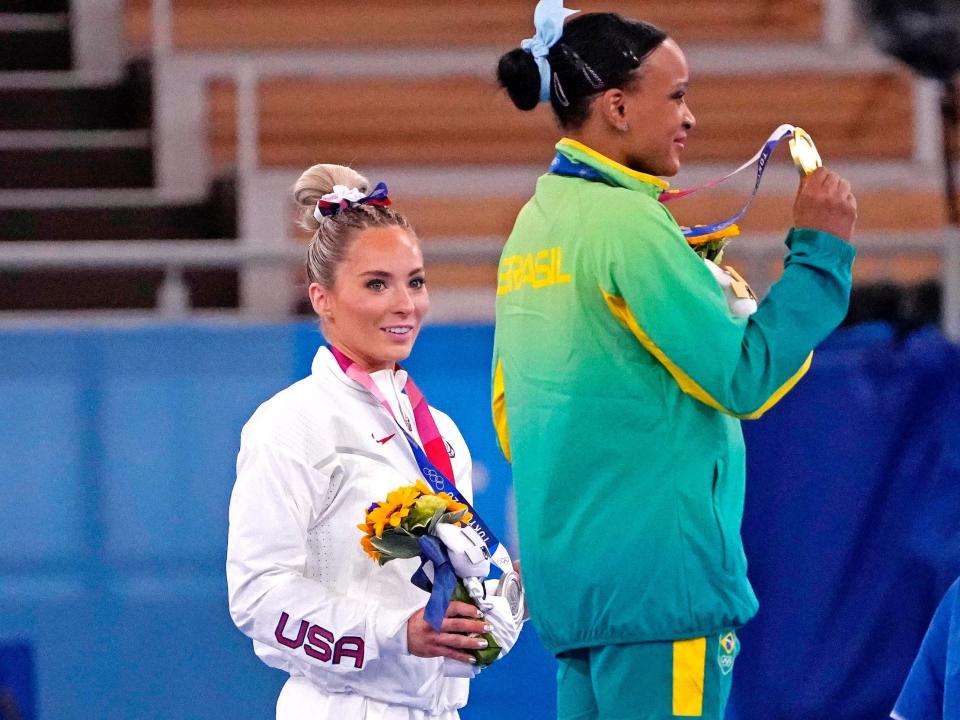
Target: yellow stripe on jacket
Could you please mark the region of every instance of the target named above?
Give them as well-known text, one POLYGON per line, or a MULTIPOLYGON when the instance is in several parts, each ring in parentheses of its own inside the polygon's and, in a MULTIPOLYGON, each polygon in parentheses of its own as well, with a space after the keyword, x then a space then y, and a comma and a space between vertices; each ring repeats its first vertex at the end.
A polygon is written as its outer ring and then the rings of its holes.
POLYGON ((492 404, 494 424, 501 450, 507 461, 512 462, 508 430, 502 362, 498 359, 496 364, 493 382, 492 404))
POLYGON ((812 363, 813 353, 809 355, 798 371, 770 396, 767 401, 754 411, 746 414, 738 414, 724 407, 701 386, 670 359, 653 341, 640 326, 623 297, 613 295, 600 288, 602 294, 608 308, 615 318, 634 335, 644 348, 660 362, 678 384, 682 391, 703 403, 721 412, 743 420, 750 420, 759 418, 785 396, 808 371, 812 363))

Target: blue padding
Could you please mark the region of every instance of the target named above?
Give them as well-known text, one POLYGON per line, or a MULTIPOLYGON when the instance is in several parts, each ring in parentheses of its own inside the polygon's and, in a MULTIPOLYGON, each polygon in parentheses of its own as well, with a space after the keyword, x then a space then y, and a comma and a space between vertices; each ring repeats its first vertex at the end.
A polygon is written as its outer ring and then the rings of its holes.
POLYGON ((99 410, 103 462, 101 468, 103 491, 101 508, 108 532, 104 541, 106 554, 116 559, 137 561, 146 556, 175 558, 211 556, 222 551, 227 526, 225 513, 234 477, 234 462, 242 424, 262 401, 289 383, 293 366, 291 328, 171 329, 156 333, 128 333, 102 347, 99 410))
POLYGON ((84 484, 87 449, 84 444, 85 382, 75 366, 76 357, 85 351, 82 337, 72 333, 10 332, 0 335, 0 489, 0 562, 10 565, 76 561, 84 555, 87 540, 86 523, 87 505, 84 484))

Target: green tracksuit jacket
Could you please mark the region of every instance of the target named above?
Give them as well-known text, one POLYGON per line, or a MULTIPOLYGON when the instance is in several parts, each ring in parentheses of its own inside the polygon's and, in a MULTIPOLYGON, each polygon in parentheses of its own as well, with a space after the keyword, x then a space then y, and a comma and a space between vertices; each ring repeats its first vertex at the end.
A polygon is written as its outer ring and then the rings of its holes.
POLYGON ((522 208, 499 264, 493 373, 494 420, 503 451, 512 462, 524 579, 533 620, 546 647, 556 654, 577 647, 698 637, 741 625, 756 613, 758 604, 747 577, 740 530, 744 499, 745 449, 739 420, 756 418, 778 401, 809 368, 812 349, 842 321, 848 305, 854 249, 837 237, 805 228, 789 231, 784 273, 749 320, 730 315, 722 290, 700 258, 688 246, 671 214, 656 198, 667 185, 655 177, 634 172, 574 141, 562 140, 556 148, 569 158, 599 170, 606 182, 548 174, 539 179, 534 197, 522 208))

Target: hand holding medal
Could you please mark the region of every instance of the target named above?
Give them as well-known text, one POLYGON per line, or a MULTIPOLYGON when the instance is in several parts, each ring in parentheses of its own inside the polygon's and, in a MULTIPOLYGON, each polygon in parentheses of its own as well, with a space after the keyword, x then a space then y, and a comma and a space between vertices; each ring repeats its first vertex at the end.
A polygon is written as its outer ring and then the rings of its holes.
POLYGON ((851 238, 857 215, 857 204, 848 181, 827 169, 817 173, 822 167, 822 161, 810 135, 800 128, 794 128, 793 136, 789 141, 789 147, 793 160, 801 175, 801 181, 794 207, 794 226, 811 228, 827 232, 846 240, 851 238))
POLYGON ((787 138, 792 159, 801 176, 801 185, 794 213, 794 226, 823 230, 849 240, 856 217, 856 203, 847 181, 827 170, 817 171, 822 168, 821 158, 810 134, 798 127, 786 124, 777 127, 754 157, 732 172, 720 178, 692 188, 666 191, 660 197, 661 202, 667 202, 720 184, 734 175, 756 163, 756 178, 751 196, 742 208, 732 217, 717 223, 680 228, 695 251, 706 259, 719 259, 723 248, 729 238, 740 234, 736 223, 746 212, 757 193, 770 156, 781 141, 787 138), (809 182, 814 176, 819 177, 806 192, 807 197, 800 201, 809 182), (829 211, 824 205, 837 205, 829 211))
POLYGON ((856 201, 846 180, 822 167, 822 161, 811 136, 801 128, 783 124, 774 132, 756 155, 735 171, 715 181, 687 190, 669 191, 661 195, 661 201, 666 202, 718 184, 756 162, 757 174, 753 192, 745 205, 737 214, 725 221, 711 225, 681 229, 693 250, 701 256, 723 289, 731 311, 736 317, 747 317, 757 310, 757 298, 731 267, 718 267, 724 247, 730 238, 740 233, 735 221, 743 216, 756 195, 770 155, 781 140, 787 139, 792 159, 800 174, 800 185, 794 207, 794 227, 815 229, 830 233, 845 240, 849 240, 856 218, 856 201), (741 293, 736 292, 739 285, 746 289, 741 293))
POLYGON ((811 229, 829 233, 846 241, 852 237, 857 216, 857 203, 848 181, 836 174, 824 168, 819 168, 811 175, 803 177, 794 205, 794 227, 811 229))

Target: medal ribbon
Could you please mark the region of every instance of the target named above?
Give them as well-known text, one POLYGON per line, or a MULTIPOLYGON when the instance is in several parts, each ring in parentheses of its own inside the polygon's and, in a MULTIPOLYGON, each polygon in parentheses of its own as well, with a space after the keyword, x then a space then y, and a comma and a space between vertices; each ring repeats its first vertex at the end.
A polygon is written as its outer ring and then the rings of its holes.
POLYGON ((336 347, 329 345, 329 349, 343 372, 373 395, 388 412, 404 435, 425 480, 437 492, 448 492, 456 501, 466 505, 473 518, 470 523, 486 544, 492 555, 492 561, 504 572, 512 571, 512 563, 505 547, 462 494, 456 489, 449 455, 424 396, 408 374, 404 389, 413 406, 415 426, 423 444, 422 448, 397 419, 388 402, 372 378, 336 347))
MULTIPOLYGON (((718 232, 736 223, 746 212, 757 194, 770 157, 780 142, 793 136, 795 127, 784 123, 774 131, 756 154, 742 165, 726 175, 714 180, 690 188, 664 191, 659 197, 660 202, 664 203, 716 186, 756 163, 757 168, 755 184, 752 193, 745 204, 736 214, 725 220, 708 225, 699 225, 692 227, 680 226, 684 237, 691 239, 718 232)), ((558 152, 548 171, 553 174, 572 177, 577 177, 593 181, 606 181, 605 176, 598 170, 570 159, 558 152)))

